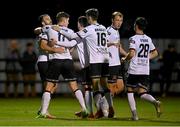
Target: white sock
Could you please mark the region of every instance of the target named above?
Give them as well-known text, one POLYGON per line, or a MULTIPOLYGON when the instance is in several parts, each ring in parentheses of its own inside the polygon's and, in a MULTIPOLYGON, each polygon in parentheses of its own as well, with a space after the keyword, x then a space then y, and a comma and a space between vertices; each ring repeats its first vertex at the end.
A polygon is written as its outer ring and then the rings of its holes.
POLYGON ((105 96, 104 95, 101 99, 100 104, 102 111, 104 115, 104 117, 108 117, 109 111, 109 105, 105 96))
POLYGON ((102 97, 101 93, 99 93, 94 96, 94 100, 97 110, 100 110, 100 102, 102 97))
POLYGON ((143 99, 152 103, 154 103, 156 100, 154 97, 149 94, 143 94, 139 97, 141 97, 141 99, 143 99))
POLYGON ((109 105, 109 107, 113 107, 113 101, 112 96, 110 92, 106 92, 105 95, 107 101, 109 105))
POLYGON ((79 102, 79 103, 81 106, 82 110, 86 110, 85 102, 83 96, 82 92, 80 90, 76 90, 74 94, 75 94, 76 97, 79 102))
POLYGON ((135 111, 136 109, 136 105, 134 97, 134 93, 127 93, 128 99, 129 104, 131 111, 135 111))
POLYGON ((44 114, 42 115, 46 114, 48 109, 51 97, 51 94, 48 92, 44 92, 42 98, 42 102, 41 106, 42 110, 41 108, 41 114, 44 114))
POLYGON ((92 102, 92 92, 88 90, 86 91, 85 92, 85 100, 86 106, 89 112, 89 113, 93 113, 92 102))

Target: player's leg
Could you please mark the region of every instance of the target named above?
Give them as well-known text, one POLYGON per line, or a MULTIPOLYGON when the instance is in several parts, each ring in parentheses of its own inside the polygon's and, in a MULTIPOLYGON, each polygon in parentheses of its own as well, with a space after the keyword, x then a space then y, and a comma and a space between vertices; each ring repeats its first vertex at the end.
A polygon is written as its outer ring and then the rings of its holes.
POLYGON ((104 94, 106 98, 109 105, 109 112, 108 116, 109 118, 113 118, 114 116, 114 109, 112 96, 110 90, 108 88, 108 83, 109 69, 109 64, 107 63, 103 63, 102 66, 102 70, 101 74, 102 76, 100 82, 102 83, 100 83, 102 87, 104 90, 104 94))
POLYGON ((123 90, 124 92, 124 81, 121 79, 117 79, 117 81, 115 85, 115 93, 118 94, 122 92, 123 90))
POLYGON ((82 113, 82 117, 87 117, 88 113, 88 111, 87 111, 84 99, 82 92, 78 87, 77 81, 76 81, 77 79, 75 73, 74 67, 73 65, 73 61, 71 60, 64 60, 62 68, 62 74, 65 80, 68 81, 69 81, 69 85, 72 91, 76 97, 76 98, 81 106, 82 111, 81 115, 82 113))
POLYGON ((57 60, 52 60, 49 64, 49 65, 46 78, 47 81, 46 82, 45 89, 42 97, 41 106, 41 112, 39 116, 42 117, 42 116, 45 117, 52 118, 50 114, 49 116, 48 109, 51 98, 51 91, 53 90, 54 84, 56 84, 58 82, 59 76, 61 73, 61 69, 60 71, 61 65, 61 61, 57 60))
POLYGON ((103 88, 104 94, 106 98, 107 102, 109 106, 109 111, 108 116, 109 118, 113 118, 114 116, 114 112, 115 114, 114 110, 113 101, 111 93, 109 89, 108 88, 107 77, 102 77, 101 80, 101 87, 103 88))
POLYGON ((117 77, 116 78, 116 84, 114 84, 115 88, 115 93, 117 94, 121 93, 124 89, 124 84, 122 72, 121 66, 119 65, 120 66, 115 66, 114 70, 115 68, 115 71, 114 71, 117 77))
POLYGON ((76 81, 70 81, 69 84, 71 89, 76 97, 76 98, 81 106, 82 110, 82 111, 86 111, 87 110, 85 104, 85 103, 82 92, 80 91, 82 90, 79 90, 78 86, 76 81))
POLYGON ((90 76, 92 81, 93 93, 93 97, 94 101, 97 111, 95 114, 95 118, 99 118, 103 117, 103 113, 100 106, 100 102, 102 97, 101 93, 99 89, 100 82, 101 72, 101 65, 100 63, 96 63, 94 64, 90 64, 90 76))
POLYGON ((93 103, 92 98, 93 100, 92 84, 89 74, 89 67, 87 67, 81 70, 82 72, 82 84, 84 88, 84 92, 85 92, 84 94, 86 107, 87 107, 89 114, 88 118, 94 118, 93 111, 93 106, 92 101, 93 103))
POLYGON ((126 83, 127 89, 127 94, 129 106, 132 114, 132 120, 138 120, 139 119, 137 114, 136 105, 135 99, 134 96, 134 88, 136 88, 137 87, 136 82, 137 84, 136 80, 136 76, 134 75, 129 74, 128 78, 127 79, 127 85, 126 83))
POLYGON ((92 100, 93 96, 92 89, 90 85, 84 85, 84 89, 85 93, 84 92, 85 96, 85 103, 89 113, 89 117, 88 115, 89 118, 94 118, 93 111, 93 106, 92 102, 94 102, 92 100))
POLYGON ((140 98, 145 100, 151 103, 155 106, 157 113, 157 117, 160 117, 161 113, 161 107, 160 109, 161 102, 157 100, 151 95, 148 93, 148 88, 147 87, 149 83, 149 76, 147 75, 141 75, 143 76, 139 76, 138 78, 140 82, 138 85, 139 85, 138 92, 140 96, 140 98))
POLYGON ((50 82, 47 82, 45 90, 42 97, 41 106, 41 115, 45 115, 43 116, 46 117, 46 113, 48 112, 48 109, 51 98, 51 90, 53 87, 54 83, 50 82))

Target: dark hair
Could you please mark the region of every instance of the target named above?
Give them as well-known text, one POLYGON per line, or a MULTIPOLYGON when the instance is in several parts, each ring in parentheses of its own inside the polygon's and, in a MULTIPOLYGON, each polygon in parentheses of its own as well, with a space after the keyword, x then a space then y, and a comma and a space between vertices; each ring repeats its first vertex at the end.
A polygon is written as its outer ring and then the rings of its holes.
POLYGON ((47 14, 43 14, 38 17, 38 22, 39 20, 40 24, 45 16, 50 16, 47 14))
POLYGON ((69 18, 70 16, 68 13, 64 12, 59 12, 58 14, 57 12, 56 18, 57 22, 62 21, 62 18, 69 18))
POLYGON ((93 20, 97 20, 99 15, 99 13, 98 9, 94 8, 93 8, 86 10, 85 14, 86 12, 86 16, 88 16, 92 17, 93 20))
POLYGON ((117 16, 123 17, 123 14, 120 12, 116 11, 117 12, 113 12, 112 15, 112 19, 116 18, 114 17, 117 16))
POLYGON ((79 24, 83 26, 84 27, 88 26, 89 25, 88 22, 87 18, 84 16, 80 16, 78 19, 79 24))
POLYGON ((148 24, 147 20, 143 17, 138 17, 135 21, 135 25, 137 25, 140 30, 145 30, 148 24))

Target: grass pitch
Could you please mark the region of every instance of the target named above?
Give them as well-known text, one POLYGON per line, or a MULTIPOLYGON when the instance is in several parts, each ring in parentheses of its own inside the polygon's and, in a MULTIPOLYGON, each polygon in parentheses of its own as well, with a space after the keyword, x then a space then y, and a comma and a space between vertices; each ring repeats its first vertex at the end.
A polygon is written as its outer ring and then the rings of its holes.
POLYGON ((79 111, 80 107, 78 103, 75 98, 67 97, 56 97, 51 100, 49 111, 52 114, 57 116, 57 119, 41 119, 43 118, 36 119, 36 114, 40 104, 40 97, 38 98, 25 98, 27 99, 19 98, 14 98, 6 99, 0 98, 0 126, 180 126, 180 97, 176 97, 160 98, 162 102, 163 113, 161 117, 157 119, 154 106, 147 102, 143 100, 136 98, 137 102, 137 109, 140 120, 138 121, 131 121, 130 119, 131 115, 128 103, 126 97, 118 97, 114 98, 115 114, 116 117, 112 119, 107 119, 105 118, 92 120, 84 119, 77 118, 74 114, 74 112, 79 111))

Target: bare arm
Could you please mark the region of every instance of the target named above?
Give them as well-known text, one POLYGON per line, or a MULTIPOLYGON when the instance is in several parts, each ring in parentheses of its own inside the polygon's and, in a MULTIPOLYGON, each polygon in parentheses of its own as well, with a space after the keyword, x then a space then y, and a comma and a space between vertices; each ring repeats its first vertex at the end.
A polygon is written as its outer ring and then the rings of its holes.
POLYGON ((57 25, 53 25, 52 28, 54 30, 59 32, 70 40, 76 39, 74 40, 78 40, 81 38, 75 33, 69 33, 63 30, 58 26, 57 25))
POLYGON ((58 41, 56 43, 57 45, 69 48, 69 47, 73 47, 78 43, 74 40, 70 40, 72 41, 69 41, 65 42, 67 41, 62 42, 58 41))
POLYGON ((116 42, 108 42, 107 45, 108 47, 113 46, 119 47, 120 46, 120 42, 118 41, 114 41, 116 42))
POLYGON ((154 50, 151 52, 150 53, 149 59, 152 59, 158 56, 158 54, 157 50, 154 50))
POLYGON ((134 49, 130 49, 126 56, 127 57, 122 58, 122 61, 128 61, 132 59, 135 55, 136 51, 134 49))
POLYGON ((61 47, 57 48, 48 46, 47 44, 47 40, 41 39, 40 42, 40 47, 41 49, 50 53, 56 53, 54 52, 59 53, 64 53, 65 52, 65 48, 61 47))
POLYGON ((120 49, 119 49, 121 54, 124 56, 128 55, 127 54, 127 52, 123 49, 121 43, 120 45, 120 49))

